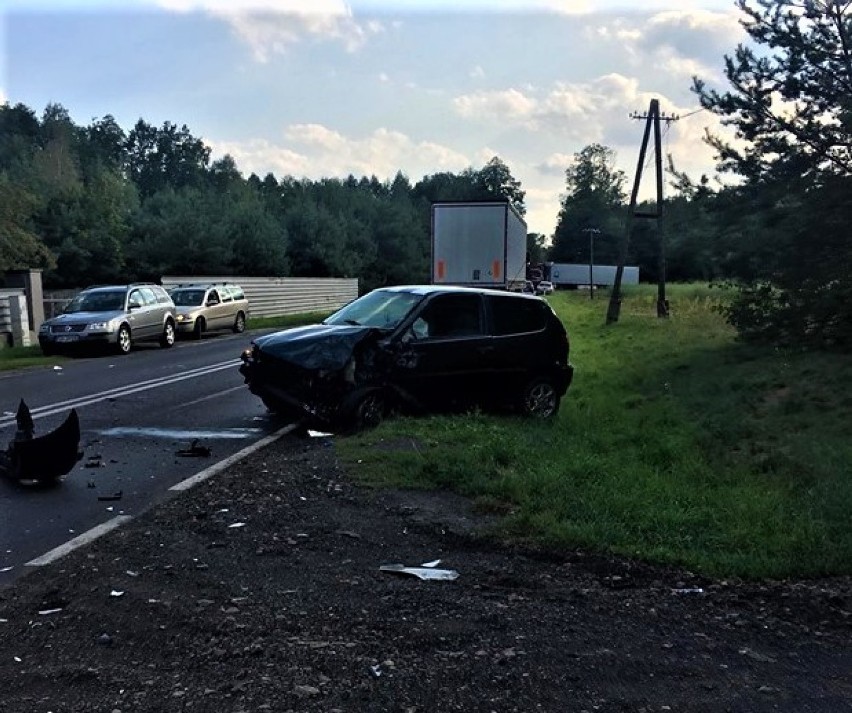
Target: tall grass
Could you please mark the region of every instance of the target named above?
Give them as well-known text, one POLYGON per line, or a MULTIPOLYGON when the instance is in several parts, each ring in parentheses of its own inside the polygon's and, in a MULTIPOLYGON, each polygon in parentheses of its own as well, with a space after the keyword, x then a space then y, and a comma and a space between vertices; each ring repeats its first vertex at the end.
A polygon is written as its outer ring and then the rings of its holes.
POLYGON ((547 423, 480 414, 390 420, 375 431, 339 441, 338 450, 369 483, 449 488, 473 497, 480 506, 504 514, 500 534, 557 548, 584 547, 689 567, 710 575, 756 577, 833 574, 852 571, 852 530, 847 504, 852 500, 851 366, 839 356, 761 350, 739 344, 714 308, 725 295, 718 290, 692 286, 670 286, 671 318, 656 318, 654 290, 641 286, 625 293, 619 323, 604 326, 607 296, 559 291, 549 301, 568 327, 576 376, 556 419, 547 423))

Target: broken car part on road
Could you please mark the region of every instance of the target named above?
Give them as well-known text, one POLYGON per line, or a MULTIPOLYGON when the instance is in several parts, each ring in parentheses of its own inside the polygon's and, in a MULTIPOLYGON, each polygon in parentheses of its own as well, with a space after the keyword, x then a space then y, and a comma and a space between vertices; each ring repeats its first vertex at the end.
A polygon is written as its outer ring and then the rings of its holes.
POLYGON ((17 430, 6 451, 0 454, 0 472, 19 482, 35 482, 43 484, 54 482, 70 471, 81 457, 83 453, 79 450, 80 434, 79 421, 76 410, 72 409, 65 421, 53 431, 42 436, 34 437, 35 428, 32 416, 25 402, 21 399, 16 415, 17 430))

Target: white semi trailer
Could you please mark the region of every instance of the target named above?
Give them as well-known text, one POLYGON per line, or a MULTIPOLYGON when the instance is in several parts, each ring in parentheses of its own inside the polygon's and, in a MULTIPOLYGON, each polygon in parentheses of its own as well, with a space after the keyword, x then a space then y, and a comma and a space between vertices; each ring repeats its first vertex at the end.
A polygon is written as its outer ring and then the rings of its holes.
POLYGON ((432 204, 431 229, 431 283, 438 284, 474 286, 521 291, 526 279, 526 248, 527 226, 522 217, 508 201, 489 202, 440 202, 432 204))

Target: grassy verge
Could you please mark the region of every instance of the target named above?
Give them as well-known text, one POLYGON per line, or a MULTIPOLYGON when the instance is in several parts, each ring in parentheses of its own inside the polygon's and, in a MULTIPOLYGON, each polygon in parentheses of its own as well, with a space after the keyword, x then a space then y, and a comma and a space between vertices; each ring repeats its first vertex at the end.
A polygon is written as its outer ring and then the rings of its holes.
POLYGON ((54 364, 64 359, 61 357, 44 357, 39 346, 31 346, 29 347, 8 347, 0 349, 0 371, 4 371, 22 368, 32 366, 37 366, 50 364, 54 364))
POLYGON ((604 326, 607 295, 590 302, 587 293, 560 292, 549 299, 569 328, 576 377, 557 418, 549 424, 481 414, 391 420, 372 432, 338 442, 339 452, 368 483, 450 488, 470 496, 484 509, 504 513, 500 534, 556 548, 582 546, 662 562, 680 564, 710 575, 756 578, 834 574, 852 572, 852 528, 847 508, 852 496, 852 437, 852 367, 845 358, 828 354, 796 354, 742 346, 712 308, 722 296, 717 290, 673 285, 671 319, 656 319, 653 290, 642 287, 626 293, 618 325, 604 326))
POLYGON ((318 312, 314 313, 310 313, 272 317, 250 317, 247 323, 248 329, 263 329, 278 328, 282 329, 310 324, 314 324, 319 322, 329 316, 330 312, 318 312))

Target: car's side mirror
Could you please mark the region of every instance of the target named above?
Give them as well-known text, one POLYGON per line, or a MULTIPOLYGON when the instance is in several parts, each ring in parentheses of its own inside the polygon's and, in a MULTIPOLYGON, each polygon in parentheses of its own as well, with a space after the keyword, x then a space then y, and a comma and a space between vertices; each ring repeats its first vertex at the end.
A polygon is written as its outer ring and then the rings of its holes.
POLYGON ((139 309, 143 306, 138 301, 132 300, 128 303, 128 307, 130 310, 139 309))

